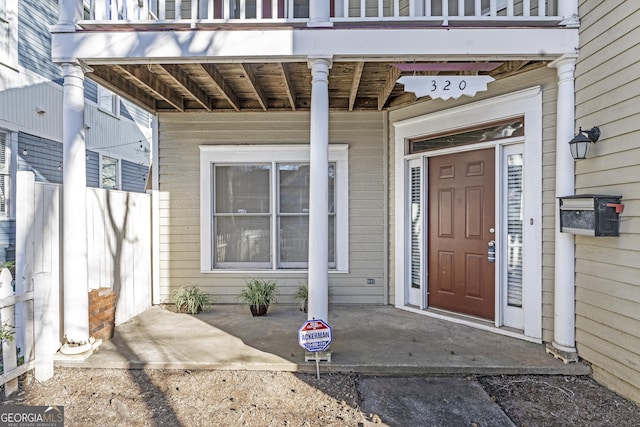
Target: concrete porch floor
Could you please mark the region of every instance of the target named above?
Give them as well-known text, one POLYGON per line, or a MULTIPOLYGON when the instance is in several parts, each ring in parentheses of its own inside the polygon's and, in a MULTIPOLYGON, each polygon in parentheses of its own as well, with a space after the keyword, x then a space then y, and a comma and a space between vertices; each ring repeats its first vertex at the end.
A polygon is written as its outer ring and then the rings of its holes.
MULTIPOLYGON (((331 305, 328 323, 332 326, 331 362, 320 362, 320 372, 351 372, 386 375, 423 374, 541 374, 590 375, 590 367, 582 362, 566 364, 546 353, 545 346, 397 309, 390 306, 366 305, 331 305)), ((305 362, 305 350, 298 345, 297 332, 307 316, 294 305, 277 304, 271 306, 266 317, 252 317, 246 305, 215 305, 208 311, 195 316, 173 312, 173 306, 155 306, 116 328, 114 338, 103 343, 94 354, 83 360, 72 357, 56 357, 55 366, 98 368, 216 369, 269 370, 315 372, 315 362, 305 362)))

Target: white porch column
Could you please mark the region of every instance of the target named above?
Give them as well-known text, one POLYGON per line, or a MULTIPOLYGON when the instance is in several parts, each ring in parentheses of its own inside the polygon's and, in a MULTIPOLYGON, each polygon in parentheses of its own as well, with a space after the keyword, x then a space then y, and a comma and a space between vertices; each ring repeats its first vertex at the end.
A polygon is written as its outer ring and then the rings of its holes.
MULTIPOLYGON (((560 232, 559 215, 559 203, 556 198, 555 249, 554 321, 554 340, 552 346, 546 347, 549 352, 566 361, 577 361, 577 352, 575 346, 575 259, 574 235, 560 232)), ((556 197, 573 195, 575 191, 574 160, 571 155, 568 142, 574 137, 575 117, 575 104, 574 73, 576 58, 566 56, 554 61, 550 66, 557 68, 558 78, 556 140, 556 197)))
POLYGON ((579 26, 578 0, 558 0, 558 16, 563 17, 562 25, 563 24, 571 27, 575 26, 579 26))
POLYGON ((64 334, 69 343, 87 343, 89 336, 88 301, 86 190, 86 151, 84 121, 84 72, 78 64, 64 63, 62 66, 64 78, 63 103, 63 272, 64 306, 64 334))
POLYGON ((58 21, 51 31, 54 32, 64 32, 75 31, 75 27, 76 21, 82 19, 83 15, 83 0, 58 0, 59 11, 58 16, 58 21))
POLYGON ((328 322, 328 160, 329 112, 328 78, 331 60, 326 58, 309 59, 312 76, 311 112, 310 117, 310 174, 309 221, 308 287, 309 291, 308 304, 308 319, 320 319, 328 322))
POLYGON ((325 27, 334 25, 329 21, 330 13, 330 5, 329 1, 325 0, 309 0, 309 17, 310 19, 307 26, 310 27, 325 27))

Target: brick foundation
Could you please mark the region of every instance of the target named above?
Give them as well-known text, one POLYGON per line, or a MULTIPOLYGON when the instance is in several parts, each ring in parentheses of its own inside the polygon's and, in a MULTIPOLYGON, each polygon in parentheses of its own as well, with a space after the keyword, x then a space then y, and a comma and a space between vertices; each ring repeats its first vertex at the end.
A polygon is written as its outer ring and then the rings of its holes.
POLYGON ((89 334, 96 339, 109 340, 113 335, 115 324, 116 296, 114 291, 108 288, 95 289, 89 292, 89 334))

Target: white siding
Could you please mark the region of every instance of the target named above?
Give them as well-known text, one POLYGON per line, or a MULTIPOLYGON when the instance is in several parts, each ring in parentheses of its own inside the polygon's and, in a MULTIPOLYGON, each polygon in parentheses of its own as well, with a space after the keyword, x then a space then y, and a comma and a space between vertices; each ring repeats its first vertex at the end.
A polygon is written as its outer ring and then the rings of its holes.
POLYGON ((638 112, 640 108, 640 29, 637 24, 640 19, 640 3, 621 0, 606 1, 582 1, 580 11, 582 25, 580 36, 580 55, 576 69, 576 125, 588 129, 593 126, 599 126, 602 132, 601 140, 594 145, 588 159, 576 162, 576 192, 622 195, 625 207, 620 225, 620 237, 600 238, 576 237, 576 340, 579 355, 594 365, 594 378, 636 401, 640 401, 640 263, 640 181, 640 157, 638 112))
MULTIPOLYGON (((237 295, 248 277, 268 277, 279 281, 281 288, 281 303, 291 303, 297 287, 306 282, 306 272, 274 272, 236 273, 230 272, 200 273, 199 234, 199 144, 304 144, 309 142, 309 113, 168 113, 159 115, 160 253, 160 297, 166 301, 171 290, 189 282, 197 284, 215 296, 220 303, 235 303, 237 295)), ((330 274, 330 303, 384 303, 384 258, 383 114, 377 112, 353 113, 330 114, 330 143, 349 144, 349 175, 350 272, 330 274), (366 285, 366 278, 375 279, 375 285, 366 285)))
MULTIPOLYGON (((2 67, 0 71, 0 127, 60 142, 62 141, 62 111, 63 87, 25 70, 18 72, 2 67)), ((87 102, 85 109, 85 123, 91 128, 86 131, 87 148, 102 151, 111 155, 147 165, 149 161, 149 140, 150 130, 143 132, 133 121, 116 117, 98 109, 97 105, 87 102)))

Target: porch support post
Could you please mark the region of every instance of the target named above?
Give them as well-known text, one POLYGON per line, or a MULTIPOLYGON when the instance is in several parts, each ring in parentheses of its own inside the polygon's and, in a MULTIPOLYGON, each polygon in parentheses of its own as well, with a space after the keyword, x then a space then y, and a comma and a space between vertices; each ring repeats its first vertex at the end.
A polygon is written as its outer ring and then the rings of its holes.
MULTIPOLYGON (((556 198, 555 217, 555 274, 554 297, 554 340, 552 345, 547 346, 547 351, 562 359, 566 362, 577 361, 578 357, 575 345, 575 258, 574 235, 560 232, 559 213, 559 202, 556 198)), ((564 56, 549 65, 557 68, 558 80, 556 138, 556 197, 560 197, 574 194, 575 190, 574 179, 574 160, 571 155, 568 142, 574 137, 575 115, 575 105, 574 74, 576 58, 572 56, 564 56)))
POLYGON ((329 27, 334 26, 330 20, 330 2, 326 0, 309 0, 309 21, 307 25, 309 27, 329 27))
POLYGON ((559 0, 558 5, 558 15, 563 18, 562 24, 569 27, 575 27, 579 26, 578 4, 578 0, 559 0))
POLYGON ((312 76, 311 110, 310 117, 310 169, 309 226, 308 283, 308 319, 320 319, 328 322, 328 158, 329 114, 328 77, 331 61, 327 58, 315 58, 309 60, 312 76))
POLYGON ((59 9, 58 20, 54 27, 50 30, 53 32, 73 32, 76 28, 76 22, 82 18, 83 14, 83 0, 58 0, 59 9))
POLYGON ((64 79, 63 100, 63 244, 64 335, 69 343, 86 344, 89 339, 88 292, 86 192, 86 150, 84 120, 84 73, 80 65, 72 63, 62 63, 64 79))

